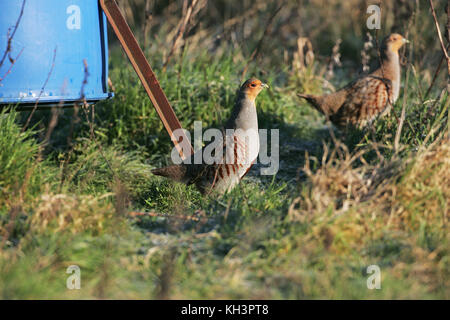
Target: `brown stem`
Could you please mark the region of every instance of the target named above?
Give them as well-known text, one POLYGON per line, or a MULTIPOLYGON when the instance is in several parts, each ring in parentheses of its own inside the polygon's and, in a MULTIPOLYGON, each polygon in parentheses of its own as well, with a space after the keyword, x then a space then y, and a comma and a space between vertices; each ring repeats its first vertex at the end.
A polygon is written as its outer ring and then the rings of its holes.
POLYGON ((432 14, 435 24, 439 40, 441 48, 447 60, 448 74, 450 78, 450 58, 447 51, 445 46, 443 42, 442 36, 437 18, 432 0, 429 0, 432 14))
POLYGON ((175 51, 177 47, 179 42, 182 38, 186 29, 186 27, 191 17, 194 8, 198 1, 199 0, 192 0, 191 4, 189 6, 177 32, 177 34, 164 64, 163 65, 163 71, 165 71, 169 62, 175 51))
POLYGON ((8 74, 10 74, 13 67, 15 63, 19 58, 23 52, 24 50, 24 48, 22 48, 18 55, 17 55, 15 59, 10 59, 12 60, 9 68, 6 72, 2 78, 0 78, 0 82, 1 82, 5 79, 8 74))
MULTIPOLYGON (((431 83, 424 97, 423 96, 423 100, 427 100, 426 99, 430 93, 435 83, 437 77, 442 66, 445 56, 444 52, 441 57, 440 61, 437 68, 436 69, 431 83)), ((450 42, 447 46, 447 51, 450 47, 450 42)))
POLYGON ((152 15, 151 6, 151 0, 146 0, 145 5, 145 14, 143 28, 143 38, 144 36, 143 43, 143 51, 145 54, 147 43, 148 33, 150 26, 151 21, 153 17, 152 15))
POLYGON ((40 99, 42 95, 49 80, 54 68, 55 64, 55 63, 57 48, 55 47, 53 55, 52 63, 51 68, 43 85, 36 101, 32 110, 32 111, 27 119, 27 120, 23 128, 22 127, 22 132, 25 131, 29 124, 33 115, 36 110, 40 99))
MULTIPOLYGON (((408 67, 407 71, 403 95, 403 100, 401 113, 400 118, 400 122, 399 122, 394 141, 394 151, 397 153, 399 151, 400 139, 402 130, 406 115, 406 108, 407 92, 409 79, 409 75, 410 71, 408 67)), ((410 54, 411 56, 411 52, 410 50, 410 54)))
POLYGON ((18 18, 15 25, 12 34, 9 36, 8 34, 7 41, 7 47, 0 62, 0 67, 2 66, 6 57, 11 51, 11 43, 17 30, 19 24, 23 15, 26 0, 24 0, 22 4, 21 10, 18 18))
POLYGON ((274 12, 270 17, 266 25, 264 32, 262 36, 258 42, 249 59, 248 60, 246 65, 241 75, 241 81, 239 82, 242 82, 247 72, 249 65, 254 59, 258 57, 259 54, 262 47, 263 42, 267 35, 268 35, 273 22, 273 20, 278 13, 282 8, 285 4, 283 2, 274 12))

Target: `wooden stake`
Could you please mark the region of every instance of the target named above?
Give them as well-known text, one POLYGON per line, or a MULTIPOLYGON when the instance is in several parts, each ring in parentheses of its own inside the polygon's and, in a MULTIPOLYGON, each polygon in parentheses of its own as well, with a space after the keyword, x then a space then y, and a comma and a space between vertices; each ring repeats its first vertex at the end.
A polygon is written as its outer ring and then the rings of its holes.
POLYGON ((106 15, 108 20, 125 51, 156 110, 178 152, 183 160, 190 154, 184 154, 182 148, 179 143, 182 141, 189 143, 191 154, 193 153, 192 146, 183 131, 179 142, 172 133, 177 129, 182 129, 181 125, 166 97, 158 81, 136 39, 122 14, 115 0, 99 0, 102 8, 106 15))

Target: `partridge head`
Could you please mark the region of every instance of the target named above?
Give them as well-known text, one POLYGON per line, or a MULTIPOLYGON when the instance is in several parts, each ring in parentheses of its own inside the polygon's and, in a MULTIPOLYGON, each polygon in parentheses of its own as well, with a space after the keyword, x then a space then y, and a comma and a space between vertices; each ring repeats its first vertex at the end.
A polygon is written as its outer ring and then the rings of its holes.
POLYGON ((259 139, 257 114, 255 100, 259 93, 268 86, 257 79, 251 78, 243 83, 237 95, 236 101, 230 117, 227 122, 223 131, 225 133, 221 143, 218 149, 222 151, 212 164, 204 159, 204 149, 196 152, 202 152, 203 163, 195 163, 195 155, 190 156, 190 164, 184 163, 153 170, 152 174, 163 176, 189 185, 194 184, 203 193, 208 193, 213 191, 217 193, 223 193, 228 191, 235 187, 250 169, 258 154, 259 150, 259 139))
POLYGON ((376 118, 389 112, 399 95, 400 83, 400 64, 398 51, 403 45, 409 41, 399 34, 393 33, 384 39, 380 48, 381 65, 376 70, 369 74, 361 77, 350 83, 341 89, 331 94, 320 96, 305 94, 298 94, 298 96, 306 100, 320 112, 324 114, 332 123, 341 128, 349 126, 353 126, 361 128, 372 122, 376 118))

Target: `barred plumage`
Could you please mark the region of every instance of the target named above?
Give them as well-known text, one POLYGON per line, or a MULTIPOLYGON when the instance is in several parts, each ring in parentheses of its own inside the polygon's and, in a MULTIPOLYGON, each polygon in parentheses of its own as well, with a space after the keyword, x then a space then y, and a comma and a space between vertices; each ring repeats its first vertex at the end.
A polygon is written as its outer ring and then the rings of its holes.
POLYGON ((408 41, 398 34, 392 34, 384 40, 381 47, 381 65, 377 70, 350 83, 341 89, 334 93, 322 96, 318 96, 305 94, 298 94, 298 96, 305 99, 319 111, 329 118, 331 122, 340 128, 345 127, 349 125, 361 128, 374 121, 376 117, 381 116, 389 112, 392 106, 398 98, 400 85, 400 66, 398 52, 402 45, 408 41))
MULTIPOLYGON (((216 192, 223 193, 228 191, 235 187, 250 169, 258 154, 259 148, 259 143, 258 126, 255 99, 261 90, 268 86, 257 79, 248 79, 241 87, 231 116, 226 125, 226 129, 233 129, 232 133, 226 134, 223 140, 222 157, 217 161, 212 164, 201 163, 201 164, 187 164, 175 165, 163 168, 152 170, 153 174, 170 178, 173 180, 187 184, 195 184, 198 189, 203 193, 216 192)), ((191 157, 191 163, 192 163, 195 157, 191 157)), ((197 152, 203 152, 203 149, 197 152)))

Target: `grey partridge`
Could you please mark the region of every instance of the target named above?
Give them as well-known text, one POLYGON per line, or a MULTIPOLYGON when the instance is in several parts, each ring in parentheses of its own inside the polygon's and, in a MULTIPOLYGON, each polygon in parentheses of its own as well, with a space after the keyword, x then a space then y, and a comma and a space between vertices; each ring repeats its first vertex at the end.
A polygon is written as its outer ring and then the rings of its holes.
MULTIPOLYGON (((233 110, 229 119, 225 126, 225 135, 222 140, 222 154, 211 164, 207 164, 204 160, 199 164, 194 164, 195 155, 191 155, 190 164, 185 163, 152 170, 153 174, 166 177, 178 182, 184 183, 188 185, 193 184, 204 194, 213 191, 216 193, 224 193, 229 191, 236 186, 249 170, 256 159, 259 151, 259 142, 257 112, 256 110, 255 99, 262 89, 269 87, 257 79, 252 78, 244 82, 240 89, 233 110)), ((202 149, 196 152, 203 152, 202 149)))
POLYGON ((333 93, 321 96, 305 94, 298 94, 298 96, 305 99, 315 108, 322 113, 335 125, 340 128, 351 126, 361 128, 371 123, 376 117, 386 115, 399 96, 400 82, 400 64, 398 51, 408 40, 404 38, 399 34, 394 33, 384 39, 380 48, 381 63, 380 67, 371 73, 356 80, 350 83, 341 89, 333 93))

